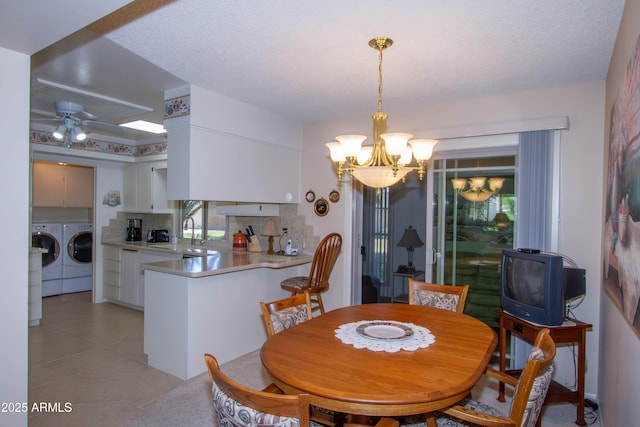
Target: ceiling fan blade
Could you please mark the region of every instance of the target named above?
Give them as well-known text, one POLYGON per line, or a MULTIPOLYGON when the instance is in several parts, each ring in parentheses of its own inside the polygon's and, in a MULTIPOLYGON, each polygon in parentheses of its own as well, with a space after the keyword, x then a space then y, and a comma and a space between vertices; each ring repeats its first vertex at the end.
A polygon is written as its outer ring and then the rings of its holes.
POLYGON ((48 117, 59 118, 57 114, 54 112, 43 110, 33 108, 31 111, 32 113, 48 117))
POLYGON ((75 114, 73 118, 77 119, 78 120, 89 120, 93 121, 98 120, 96 116, 83 110, 76 113, 75 114))
POLYGON ((97 128, 107 130, 113 132, 124 133, 125 129, 121 126, 115 125, 108 123, 100 122, 92 120, 84 120, 81 122, 84 126, 97 128))
POLYGON ((33 122, 43 122, 41 123, 50 122, 63 122, 63 119, 59 118, 34 118, 30 120, 33 122))

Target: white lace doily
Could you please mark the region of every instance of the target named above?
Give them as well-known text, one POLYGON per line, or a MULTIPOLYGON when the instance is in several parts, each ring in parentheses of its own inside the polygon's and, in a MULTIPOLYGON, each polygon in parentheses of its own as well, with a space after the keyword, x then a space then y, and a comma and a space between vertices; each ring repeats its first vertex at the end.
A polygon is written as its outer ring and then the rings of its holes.
POLYGON ((344 324, 335 330, 335 336, 344 343, 352 345, 356 348, 361 349, 365 348, 372 351, 397 352, 401 350, 414 351, 420 348, 426 348, 430 345, 435 342, 435 337, 427 328, 410 323, 406 323, 386 320, 365 320, 356 322, 344 324), (370 323, 379 323, 382 322, 390 322, 401 325, 409 329, 413 332, 409 338, 397 339, 381 339, 369 338, 357 332, 358 327, 370 323))

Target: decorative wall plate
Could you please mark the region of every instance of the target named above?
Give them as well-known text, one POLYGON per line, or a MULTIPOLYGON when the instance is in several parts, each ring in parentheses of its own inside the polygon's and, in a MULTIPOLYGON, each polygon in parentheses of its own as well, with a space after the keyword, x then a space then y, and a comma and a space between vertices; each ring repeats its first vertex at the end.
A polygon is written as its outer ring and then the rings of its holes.
POLYGON ((315 202, 314 207, 314 212, 319 216, 326 216, 329 211, 329 203, 326 199, 322 198, 320 198, 315 202))
POLYGON ((311 190, 310 190, 306 193, 305 198, 305 200, 310 203, 315 201, 315 193, 311 190))
POLYGON ((329 196, 329 200, 333 203, 337 203, 340 199, 340 193, 336 190, 334 190, 330 192, 329 196))

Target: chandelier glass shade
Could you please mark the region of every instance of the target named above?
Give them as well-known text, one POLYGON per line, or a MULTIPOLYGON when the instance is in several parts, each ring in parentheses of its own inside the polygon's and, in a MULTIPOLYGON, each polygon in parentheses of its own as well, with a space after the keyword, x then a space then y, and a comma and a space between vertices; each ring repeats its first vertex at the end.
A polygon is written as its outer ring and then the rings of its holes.
POLYGON ((377 188, 383 188, 388 187, 404 179, 408 173, 414 170, 418 170, 419 180, 423 179, 426 169, 425 163, 431 158, 434 147, 438 141, 430 139, 411 139, 414 135, 407 133, 387 133, 387 115, 382 110, 382 60, 383 50, 389 47, 394 43, 390 38, 378 37, 369 41, 369 46, 379 51, 378 112, 372 115, 373 123, 373 145, 361 146, 367 137, 363 135, 341 135, 336 137, 337 141, 326 143, 331 159, 336 164, 338 179, 341 179, 345 171, 366 186, 377 188))
POLYGON ((454 190, 460 195, 467 200, 475 203, 484 202, 494 195, 502 188, 505 178, 501 177, 493 177, 489 178, 483 177, 473 177, 468 179, 464 178, 455 178, 451 179, 454 190), (488 188, 486 185, 488 180, 488 188))

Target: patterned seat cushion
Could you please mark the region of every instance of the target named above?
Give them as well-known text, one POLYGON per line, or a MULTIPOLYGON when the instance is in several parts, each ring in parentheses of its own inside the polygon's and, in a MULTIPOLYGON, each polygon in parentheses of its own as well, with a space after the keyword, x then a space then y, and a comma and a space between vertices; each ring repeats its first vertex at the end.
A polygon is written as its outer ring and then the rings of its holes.
POLYGON ((220 427, 253 426, 276 427, 299 427, 300 423, 299 419, 279 416, 258 411, 252 408, 243 405, 231 398, 218 388, 215 382, 212 387, 212 392, 214 405, 220 427))
POLYGON ((278 333, 291 327, 309 320, 306 304, 302 304, 295 306, 289 307, 270 314, 270 318, 273 326, 274 332, 278 333))
MULTIPOLYGON (((505 415, 494 407, 487 405, 481 402, 469 399, 463 399, 458 404, 466 408, 471 409, 498 417, 505 417, 505 415)), ((435 415, 438 427, 453 427, 476 426, 476 424, 464 424, 457 420, 443 413, 437 412, 433 414, 435 415)), ((403 418, 400 422, 402 427, 426 427, 426 422, 425 415, 414 415, 412 416, 403 418)))
POLYGON ((301 294, 303 290, 308 288, 308 283, 309 277, 300 276, 298 277, 294 277, 286 279, 281 282, 281 287, 293 288, 297 289, 301 294))
POLYGON ((413 291, 414 300, 416 305, 428 306, 456 312, 459 302, 459 295, 454 294, 437 292, 418 289, 414 289, 413 291))

